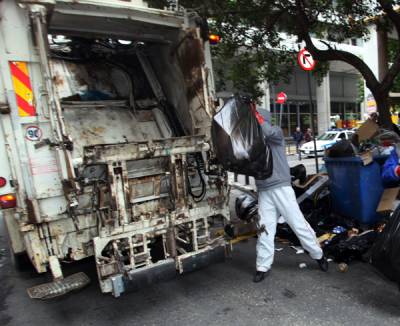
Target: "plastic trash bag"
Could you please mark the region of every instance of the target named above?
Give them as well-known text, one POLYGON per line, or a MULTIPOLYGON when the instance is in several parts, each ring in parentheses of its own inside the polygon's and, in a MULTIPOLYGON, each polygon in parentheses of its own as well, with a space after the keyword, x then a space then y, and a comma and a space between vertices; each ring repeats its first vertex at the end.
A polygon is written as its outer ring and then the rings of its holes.
POLYGON ((371 258, 372 264, 386 276, 390 279, 397 282, 400 286, 400 206, 398 206, 390 218, 384 229, 378 236, 372 249, 371 258))
POLYGON ((272 159, 271 150, 266 142, 261 128, 252 111, 250 100, 240 97, 234 97, 229 99, 220 111, 214 116, 212 126, 212 138, 217 158, 226 170, 236 173, 255 177, 257 179, 266 179, 272 175, 272 159))
POLYGON ((353 144, 348 140, 341 140, 330 147, 328 150, 327 156, 331 158, 348 157, 353 157, 357 154, 357 150, 353 144))
POLYGON ((332 240, 325 244, 323 249, 326 256, 334 258, 334 261, 339 263, 342 262, 349 263, 355 260, 364 260, 363 257, 372 246, 376 238, 376 232, 373 230, 369 230, 357 235, 349 237, 347 232, 343 232, 335 236, 332 240))
POLYGON ((292 181, 299 180, 300 184, 304 184, 305 183, 307 179, 307 175, 306 168, 303 164, 300 164, 290 168, 290 172, 292 179, 292 181))
POLYGON ((256 215, 257 217, 258 211, 258 200, 249 195, 245 194, 236 198, 235 204, 235 208, 236 212, 238 218, 246 222, 251 222, 256 215))

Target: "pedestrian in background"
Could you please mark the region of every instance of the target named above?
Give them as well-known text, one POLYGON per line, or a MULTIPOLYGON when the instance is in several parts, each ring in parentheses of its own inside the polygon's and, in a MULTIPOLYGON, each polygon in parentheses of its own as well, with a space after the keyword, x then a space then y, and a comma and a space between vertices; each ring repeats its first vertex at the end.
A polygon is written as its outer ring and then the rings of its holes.
POLYGON ((296 131, 294 132, 292 136, 294 141, 295 141, 296 147, 296 153, 298 154, 299 158, 300 161, 301 159, 300 146, 303 140, 303 133, 301 131, 300 127, 296 127, 296 131))
POLYGON ((307 128, 306 132, 305 133, 304 138, 305 142, 310 142, 312 139, 312 133, 310 128, 307 128))

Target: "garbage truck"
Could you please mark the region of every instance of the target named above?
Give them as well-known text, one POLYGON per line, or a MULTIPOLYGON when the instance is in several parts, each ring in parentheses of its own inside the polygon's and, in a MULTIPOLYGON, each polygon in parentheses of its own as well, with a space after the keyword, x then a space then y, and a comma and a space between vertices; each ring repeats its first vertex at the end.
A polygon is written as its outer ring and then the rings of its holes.
POLYGON ((210 128, 216 104, 207 24, 195 13, 180 8, 160 9, 151 8, 142 0, 1 0, 0 5, 0 204, 14 258, 28 257, 37 272, 52 275, 52 281, 27 289, 31 298, 47 299, 81 288, 90 281, 84 271, 66 276, 65 266, 90 257, 95 264, 101 291, 117 297, 128 290, 190 271, 224 259, 228 245, 220 232, 229 221, 227 174, 215 160, 211 142, 210 128))

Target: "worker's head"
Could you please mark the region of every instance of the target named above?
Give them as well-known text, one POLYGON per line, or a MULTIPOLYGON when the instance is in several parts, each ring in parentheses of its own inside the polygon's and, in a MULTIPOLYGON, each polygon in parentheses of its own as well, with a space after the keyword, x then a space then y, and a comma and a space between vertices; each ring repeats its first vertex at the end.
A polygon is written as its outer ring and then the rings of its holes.
POLYGON ((299 132, 301 131, 300 127, 296 127, 296 131, 299 132))

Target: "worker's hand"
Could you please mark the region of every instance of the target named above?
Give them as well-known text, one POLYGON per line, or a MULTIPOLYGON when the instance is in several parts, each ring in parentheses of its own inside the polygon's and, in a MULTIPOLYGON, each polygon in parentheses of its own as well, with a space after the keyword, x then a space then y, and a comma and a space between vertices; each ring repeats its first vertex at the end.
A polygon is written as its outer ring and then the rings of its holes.
POLYGON ((251 105, 251 109, 257 120, 260 125, 264 123, 265 121, 263 117, 261 115, 256 109, 256 107, 255 103, 252 102, 250 105, 251 105))

